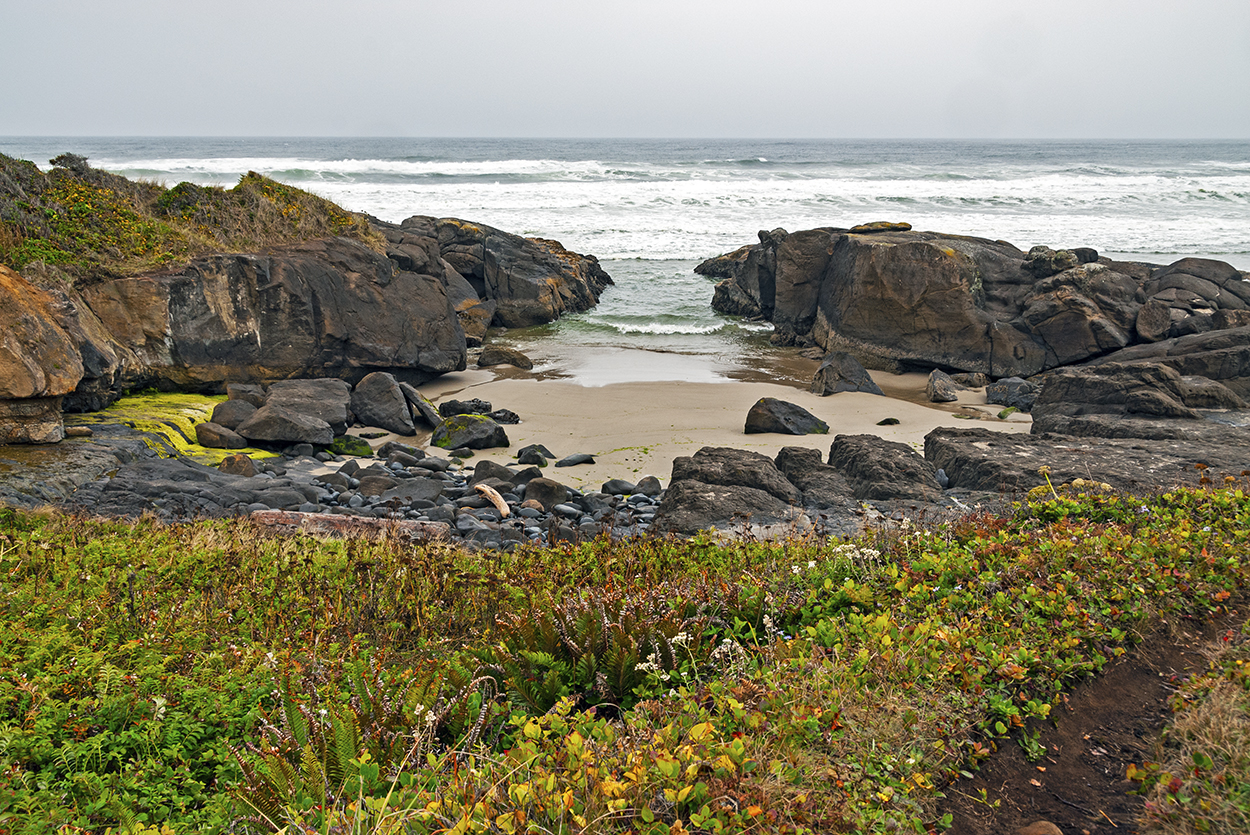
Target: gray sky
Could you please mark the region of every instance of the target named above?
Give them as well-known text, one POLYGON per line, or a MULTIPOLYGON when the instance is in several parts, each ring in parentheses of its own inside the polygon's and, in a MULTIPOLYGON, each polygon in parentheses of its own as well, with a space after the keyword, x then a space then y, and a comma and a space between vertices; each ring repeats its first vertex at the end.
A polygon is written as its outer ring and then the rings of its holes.
POLYGON ((0 135, 292 135, 624 137, 1141 137, 1250 138, 1250 0, 770 0, 629 0, 602 4, 591 0, 344 0, 201 0, 0 0, 6 38, 0 61, 0 135))

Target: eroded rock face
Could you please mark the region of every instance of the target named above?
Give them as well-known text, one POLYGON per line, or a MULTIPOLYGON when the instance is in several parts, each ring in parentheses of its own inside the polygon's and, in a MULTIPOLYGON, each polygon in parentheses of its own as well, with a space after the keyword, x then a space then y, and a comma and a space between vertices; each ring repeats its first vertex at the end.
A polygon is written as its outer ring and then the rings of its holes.
POLYGON ((8 268, 0 266, 0 412, 0 443, 49 443, 61 440, 65 435, 60 415, 61 398, 74 390, 83 373, 81 356, 74 341, 57 322, 54 314, 55 300, 46 292, 39 289, 8 268))
POLYGON ((1060 369, 1049 375, 1033 406, 1034 421, 1043 420, 1052 415, 1074 415, 1107 414, 1175 418, 1197 419, 1201 416, 1185 402, 1187 386, 1179 373, 1165 366, 1150 364, 1128 365, 1109 363, 1097 366, 1060 369))
POLYGON ((613 282, 594 257, 571 252, 555 241, 513 235, 483 224, 476 224, 458 219, 415 216, 407 219, 398 227, 379 224, 389 241, 402 245, 420 239, 434 242, 440 258, 462 277, 476 295, 476 301, 460 286, 456 291, 456 310, 464 318, 505 327, 524 327, 551 322, 563 314, 587 310, 596 305, 601 292, 613 282), (489 305, 495 305, 488 317, 489 305))
POLYGON ((467 365, 463 331, 449 298, 443 275, 399 269, 387 258, 354 241, 336 238, 281 248, 265 256, 221 255, 198 259, 180 272, 112 280, 81 289, 81 301, 116 342, 134 353, 120 360, 135 366, 110 375, 119 383, 147 382, 187 389, 219 390, 226 381, 267 380, 297 377, 340 377, 355 382, 374 370, 386 370, 416 384, 467 365))
POLYGON ((1039 245, 1026 255, 1006 242, 911 230, 904 225, 877 224, 849 229, 821 228, 789 234, 782 229, 760 234, 760 242, 702 263, 695 272, 722 278, 714 293, 713 307, 722 313, 767 318, 777 326, 773 340, 780 344, 815 344, 828 351, 847 351, 870 367, 893 371, 940 368, 1001 377, 1029 377, 1047 369, 1092 360, 1143 341, 1154 342, 1250 324, 1250 284, 1242 273, 1222 262, 1186 258, 1167 267, 1112 261, 1087 248, 1053 250, 1039 245))
POLYGON ((1197 376, 1220 382, 1244 399, 1250 399, 1250 327, 1245 326, 1235 328, 1188 335, 1129 347, 1092 361, 1091 366, 1107 363, 1150 363, 1164 365, 1186 376, 1197 376))

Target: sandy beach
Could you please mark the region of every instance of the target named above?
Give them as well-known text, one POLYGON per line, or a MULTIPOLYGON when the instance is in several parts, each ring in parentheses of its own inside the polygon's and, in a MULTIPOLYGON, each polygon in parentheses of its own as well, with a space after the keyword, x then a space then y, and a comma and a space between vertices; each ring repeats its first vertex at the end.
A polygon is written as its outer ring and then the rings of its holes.
MULTIPOLYGON (((794 385, 808 360, 790 362, 790 384, 719 377, 711 359, 690 356, 614 350, 581 355, 562 372, 540 363, 535 373, 512 368, 478 369, 447 375, 419 388, 434 401, 479 398, 521 415, 521 424, 505 426, 511 447, 479 451, 473 461, 486 459, 514 466, 517 451, 528 444, 543 444, 559 457, 581 452, 595 455, 595 464, 547 470, 549 477, 581 489, 596 488, 610 478, 636 479, 654 474, 667 486, 673 458, 691 455, 703 446, 725 446, 753 450, 772 457, 784 446, 806 446, 826 453, 836 434, 874 434, 922 449, 924 435, 938 426, 968 427, 972 425, 1010 432, 1029 432, 1029 416, 1017 413, 1006 420, 996 418, 1000 406, 986 405, 983 391, 964 391, 959 402, 939 406, 925 402, 925 374, 894 375, 875 371, 872 375, 888 396, 845 392, 822 398, 794 385), (743 434, 744 421, 749 408, 762 397, 774 397, 798 404, 830 424, 829 435, 743 434), (657 379, 630 381, 631 367, 657 379), (898 419, 898 425, 877 426, 885 417, 898 419)), ((429 446, 429 432, 415 436, 418 445, 436 455, 446 452, 429 446)), ((375 447, 392 438, 410 443, 414 440, 390 436, 371 440, 375 447)))

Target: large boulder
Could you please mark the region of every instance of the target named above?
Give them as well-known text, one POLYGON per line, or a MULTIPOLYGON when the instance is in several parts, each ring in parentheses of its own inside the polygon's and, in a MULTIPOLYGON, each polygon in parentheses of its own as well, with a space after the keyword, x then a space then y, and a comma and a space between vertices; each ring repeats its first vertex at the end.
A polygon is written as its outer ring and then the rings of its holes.
POLYGON ((551 322, 564 313, 580 312, 595 306, 602 291, 613 282, 594 257, 570 252, 556 241, 516 236, 482 224, 476 224, 453 218, 436 219, 425 215, 407 218, 400 226, 400 234, 433 238, 437 243, 440 254, 473 288, 480 299, 496 302, 492 324, 507 327, 524 327, 551 322))
POLYGON ((478 358, 477 365, 482 368, 503 365, 511 365, 520 369, 529 370, 533 368, 533 362, 524 354, 517 350, 499 346, 492 345, 484 348, 478 358))
POLYGON ((253 414, 259 408, 248 400, 238 399, 230 399, 216 405, 212 412, 211 421, 220 426, 233 430, 253 414))
POLYGON ((436 429, 443 419, 436 406, 427 398, 411 385, 401 382, 399 386, 402 393, 411 406, 414 420, 422 421, 431 429, 436 429))
POLYGON ((354 419, 351 409, 351 386, 343 380, 331 378, 319 379, 284 380, 276 382, 269 386, 264 405, 280 408, 316 418, 328 424, 336 435, 342 434, 354 419))
POLYGON ((1038 281, 1024 301, 1021 321, 1046 349, 1046 367, 1053 367, 1083 360, 1125 347, 1132 342, 1136 322, 1145 297, 1141 288, 1132 278, 1100 264, 1084 264, 1038 281))
POLYGON ((779 341, 813 341, 827 350, 846 350, 878 367, 893 370, 920 364, 1002 375, 1042 370, 1045 349, 1030 335, 1008 324, 1034 277, 1022 269, 1023 253, 1009 244, 968 237, 913 231, 888 224, 849 230, 821 229, 781 237, 774 234, 733 258, 702 269, 705 273, 726 275, 724 280, 755 300, 762 313, 777 325, 779 341))
POLYGON ((704 484, 727 486, 744 486, 761 490, 788 504, 798 504, 801 499, 800 491, 778 470, 774 461, 758 453, 731 448, 717 447, 703 447, 690 457, 678 457, 673 461, 671 484, 686 480, 698 481, 704 484))
POLYGON ((510 442, 503 427, 488 417, 474 414, 459 414, 444 419, 431 437, 431 444, 446 449, 457 449, 461 448, 480 449, 509 446, 510 442))
POLYGON ((0 265, 0 443, 49 443, 61 440, 65 435, 60 411, 62 397, 73 391, 83 374, 82 358, 74 341, 57 322, 53 310, 56 301, 49 295, 7 268, 0 265))
POLYGON ((828 463, 839 471, 848 482, 855 497, 862 500, 884 500, 899 499, 932 500, 941 495, 942 489, 936 478, 936 468, 921 455, 905 444, 886 440, 874 435, 837 435, 830 448, 828 463))
POLYGON ((847 506, 852 495, 852 489, 848 481, 839 470, 824 463, 818 450, 801 447, 784 447, 776 454, 775 463, 780 472, 801 491, 801 502, 804 507, 818 509, 847 506))
POLYGON ((1244 280, 1244 275, 1227 263, 1210 259, 1186 258, 1154 271, 1143 287, 1143 293, 1148 300, 1139 313, 1135 326, 1139 340, 1150 342, 1218 329, 1250 325, 1250 284, 1244 280))
POLYGON ((810 389, 814 393, 825 396, 844 391, 859 392, 882 395, 883 392, 860 362, 847 352, 834 351, 824 357, 814 376, 810 389))
POLYGON ((273 445, 281 445, 303 443, 326 446, 332 443, 335 434, 330 424, 320 418, 279 405, 268 404, 259 409, 234 431, 249 441, 273 445))
POLYGON ((1037 397, 1038 387, 1032 383, 1019 377, 1007 377, 989 384, 986 388, 986 399, 988 403, 1014 408, 1020 411, 1030 412, 1037 397))
POLYGON ((368 426, 376 426, 394 433, 407 436, 416 433, 408 400, 394 376, 385 372, 373 372, 362 379, 355 387, 351 394, 350 403, 357 421, 368 426))
POLYGON ((828 424, 796 404, 774 398, 766 397, 757 401, 747 413, 744 430, 744 434, 773 433, 794 435, 817 434, 827 434, 829 430, 828 424))
POLYGON ((1049 375, 1033 407, 1034 424, 1043 423, 1048 416, 1103 414, 1196 419, 1201 416, 1184 402, 1190 387, 1175 370, 1161 365, 1108 363, 1096 366, 1059 369, 1049 375))
POLYGON ((870 367, 893 371, 940 368, 1003 377, 1027 377, 1058 366, 1093 359, 1143 340, 1152 341, 1250 324, 1250 285, 1237 270, 1222 262, 1186 258, 1166 268, 1100 258, 1094 249, 1036 247, 1027 255, 1006 242, 912 230, 904 224, 879 223, 844 229, 825 227, 794 233, 760 232, 760 242, 699 264, 695 272, 723 279, 716 287, 712 305, 723 313, 769 318, 777 328, 773 340, 781 344, 815 344, 827 351, 848 351, 870 367))
POLYGON ((961 388, 948 374, 938 369, 934 369, 930 374, 926 384, 926 394, 929 402, 941 403, 954 402, 958 400, 958 393, 961 388))
POLYGON ((1175 370, 1184 376, 1197 376, 1220 382, 1244 399, 1250 399, 1250 325, 1165 339, 1154 343, 1135 345, 1091 361, 1090 366, 1112 363, 1127 364, 1146 363, 1164 365, 1175 370))
POLYGON ((793 521, 798 517, 797 509, 767 491, 743 485, 710 484, 691 479, 674 480, 666 492, 653 521, 653 530, 688 535, 704 530, 743 527, 750 525, 783 525, 793 521))

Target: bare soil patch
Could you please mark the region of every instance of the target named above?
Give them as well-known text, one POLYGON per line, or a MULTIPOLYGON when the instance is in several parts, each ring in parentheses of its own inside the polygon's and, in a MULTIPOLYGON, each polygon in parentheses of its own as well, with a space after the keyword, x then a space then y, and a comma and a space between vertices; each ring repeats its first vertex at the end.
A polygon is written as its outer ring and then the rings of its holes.
POLYGON ((1100 835, 1135 832, 1145 799, 1130 793, 1136 785, 1125 777, 1127 766, 1153 759, 1157 740, 1171 716, 1168 698, 1184 677, 1205 670, 1207 663, 1200 648, 1247 620, 1244 604, 1211 621, 1171 620, 1160 623, 1136 648, 1109 664, 1102 674, 1077 686, 1053 716, 1055 721, 1041 726, 1041 743, 1047 748, 1044 757, 1029 763, 1021 746, 1006 741, 971 779, 963 779, 947 788, 943 811, 953 814, 952 835, 1007 835, 1037 821, 1050 821, 1065 835, 1100 835))

